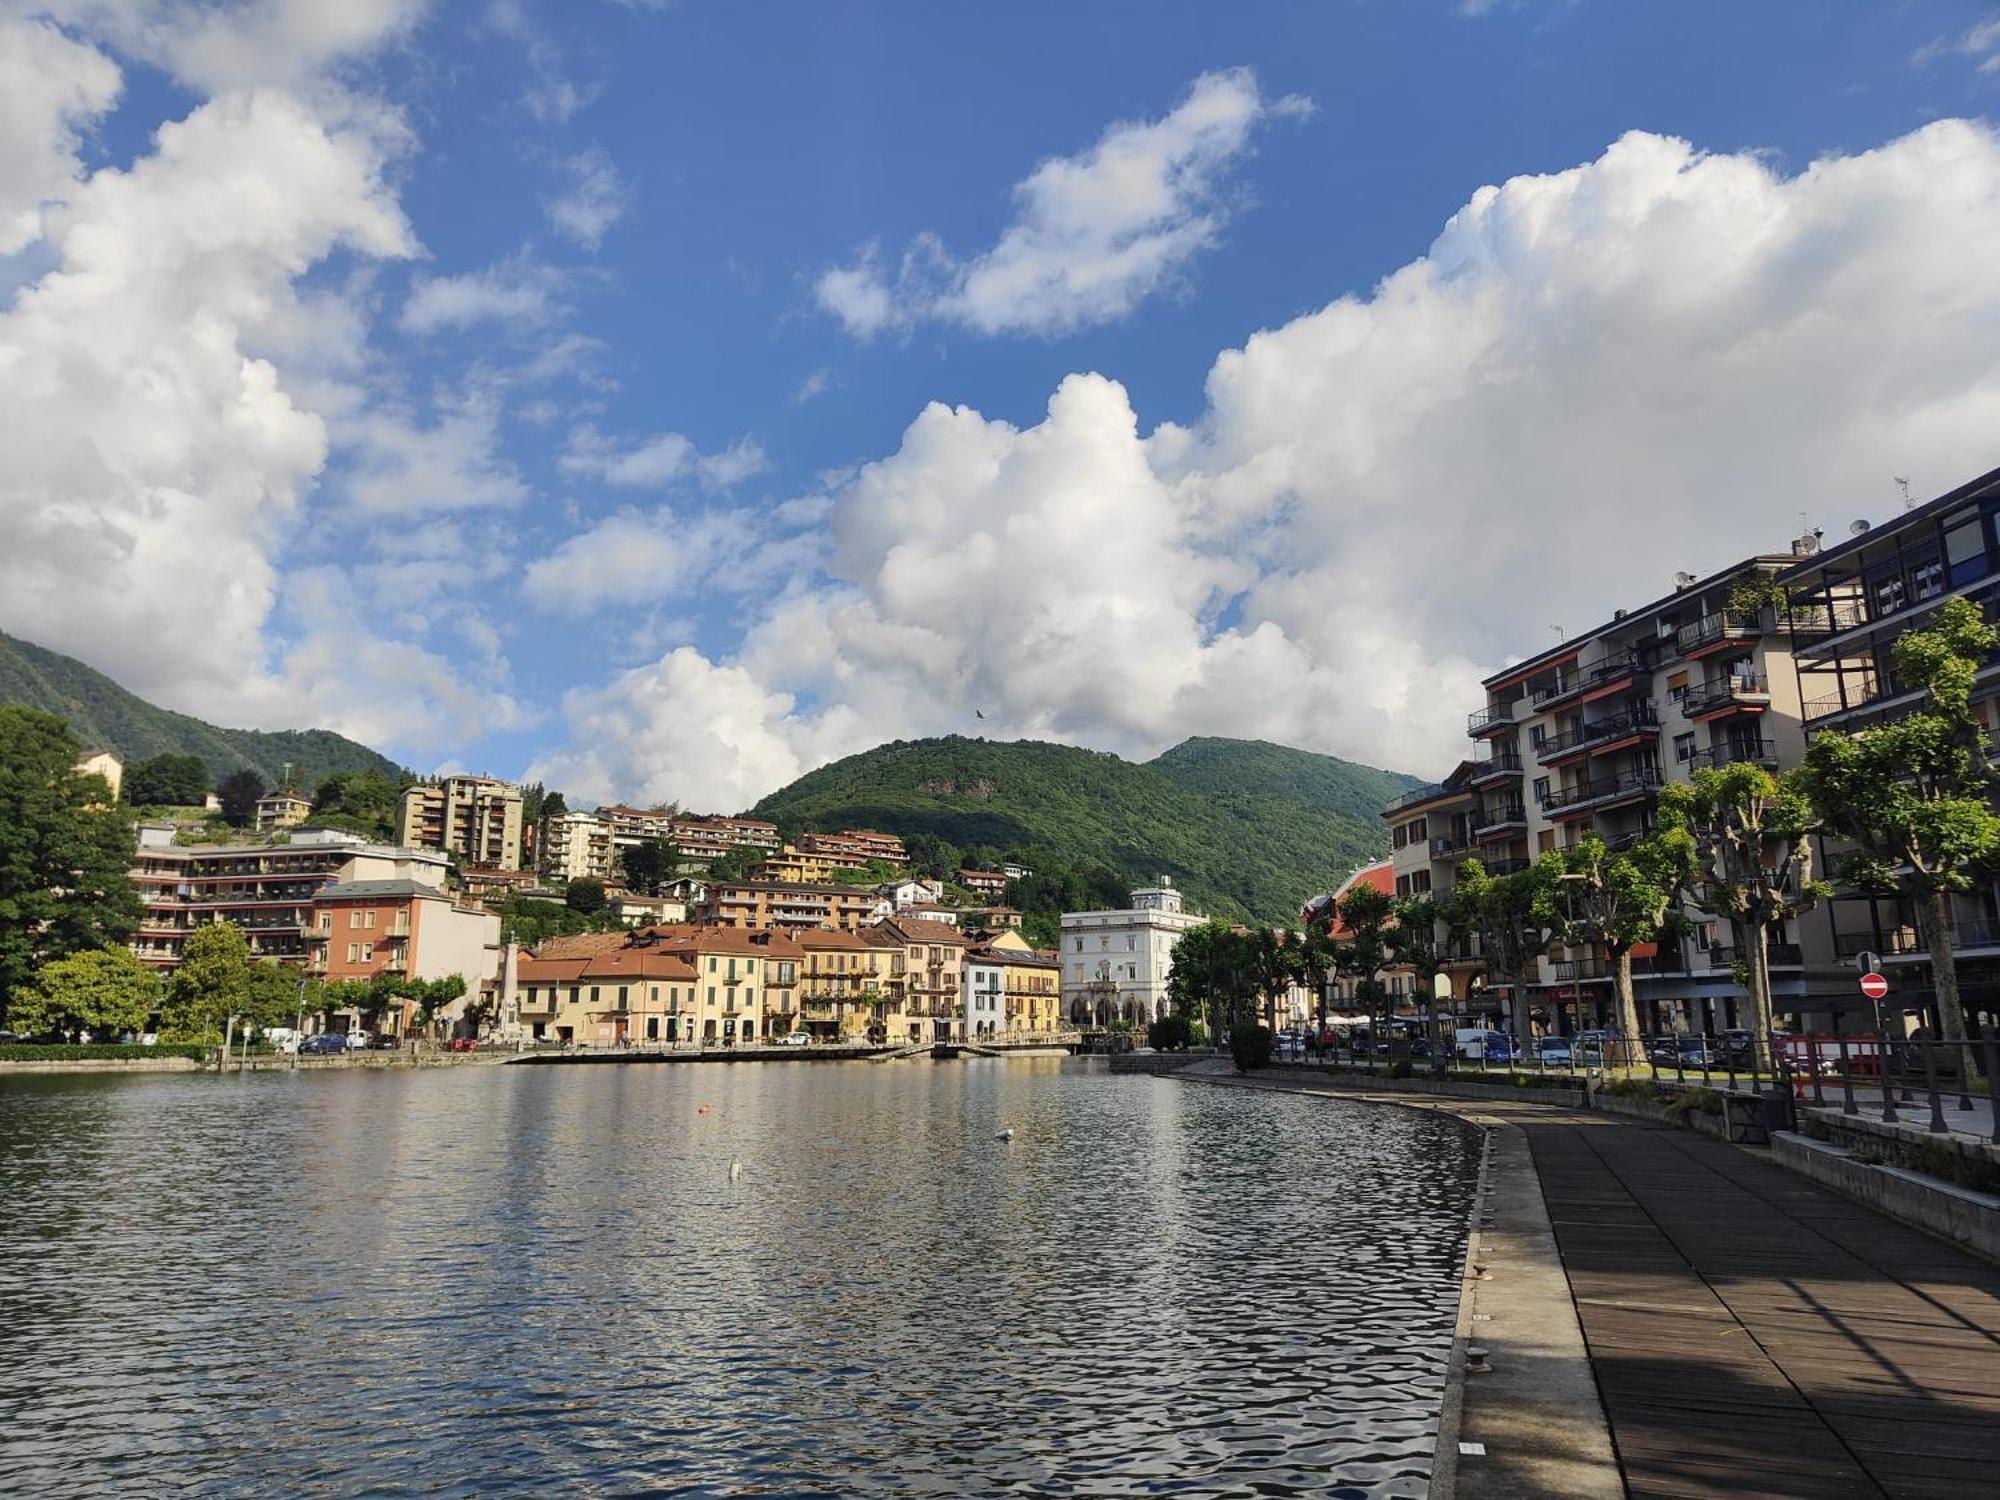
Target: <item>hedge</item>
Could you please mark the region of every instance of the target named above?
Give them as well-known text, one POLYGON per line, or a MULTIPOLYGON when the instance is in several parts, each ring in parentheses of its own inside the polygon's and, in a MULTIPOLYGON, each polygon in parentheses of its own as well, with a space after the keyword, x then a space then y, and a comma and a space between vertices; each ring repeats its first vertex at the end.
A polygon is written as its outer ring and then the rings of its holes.
POLYGON ((135 1044, 94 1044, 68 1045, 0 1044, 0 1061, 53 1062, 140 1059, 167 1057, 182 1057, 202 1060, 212 1049, 200 1044, 161 1044, 148 1046, 135 1044))

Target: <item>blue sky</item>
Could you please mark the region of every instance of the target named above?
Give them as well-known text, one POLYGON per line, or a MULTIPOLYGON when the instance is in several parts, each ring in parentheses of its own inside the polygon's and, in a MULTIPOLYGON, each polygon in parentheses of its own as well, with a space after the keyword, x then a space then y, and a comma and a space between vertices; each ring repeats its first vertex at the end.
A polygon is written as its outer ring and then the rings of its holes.
POLYGON ((2000 462, 2000 283, 1969 257, 2000 222, 2000 14, 1981 4, 1330 3, 1229 7, 356 2, 335 22, 304 0, 1 3, 0 89, 24 100, 0 131, 0 367, 24 461, 0 492, 23 543, 1 569, 0 628, 82 656, 153 699, 221 721, 340 727, 417 766, 533 771, 590 796, 738 806, 825 758, 900 734, 1033 734, 1145 755, 1194 732, 1256 734, 1421 772, 1447 764, 1477 675, 1694 567, 1782 544, 1797 525, 1884 509, 1892 472, 1934 492, 2000 462))

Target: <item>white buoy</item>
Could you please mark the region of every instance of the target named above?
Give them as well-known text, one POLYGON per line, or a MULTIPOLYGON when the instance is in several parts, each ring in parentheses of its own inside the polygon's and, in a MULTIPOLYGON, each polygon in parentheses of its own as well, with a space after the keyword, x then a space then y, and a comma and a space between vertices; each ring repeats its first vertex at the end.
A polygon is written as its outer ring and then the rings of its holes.
POLYGON ((729 1176, 731 1181, 736 1181, 741 1179, 743 1169, 740 1161, 732 1161, 729 1171, 729 1176))
POLYGON ((1010 1142, 1016 1133, 1012 1127, 1008 1127, 1003 1129, 996 1134, 995 1139, 1001 1142, 1010 1142))

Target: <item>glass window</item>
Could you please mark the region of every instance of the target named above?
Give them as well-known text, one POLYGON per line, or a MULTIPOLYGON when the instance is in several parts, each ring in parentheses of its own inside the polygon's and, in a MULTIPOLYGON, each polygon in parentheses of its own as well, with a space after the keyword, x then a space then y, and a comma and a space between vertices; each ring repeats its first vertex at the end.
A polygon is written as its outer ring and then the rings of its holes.
POLYGON ((1684 764, 1692 760, 1696 752, 1696 736, 1692 731, 1675 736, 1673 743, 1676 762, 1684 764))
POLYGON ((1944 567, 1941 559, 1936 553, 1913 560, 1909 565, 1910 590, 1913 601, 1920 603, 1934 598, 1945 592, 1944 567))
POLYGON ((1966 513, 1947 521, 1943 540, 1950 587, 1958 587, 1983 575, 1986 570, 1985 546, 1979 518, 1976 513, 1966 513))

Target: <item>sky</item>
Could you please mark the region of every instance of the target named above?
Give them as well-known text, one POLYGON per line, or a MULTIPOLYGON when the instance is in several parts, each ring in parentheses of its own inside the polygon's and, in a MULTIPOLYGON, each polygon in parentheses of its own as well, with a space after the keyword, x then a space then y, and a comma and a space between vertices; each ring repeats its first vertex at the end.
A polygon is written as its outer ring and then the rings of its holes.
POLYGON ((423 772, 463 769, 542 779, 571 797, 737 810, 814 766, 890 739, 949 733, 1054 739, 1143 758, 1195 733, 1257 737, 1432 776, 1456 762, 1481 676, 1701 572, 1899 508, 2000 465, 2000 9, 1957 0, 1848 5, 1607 0, 1331 0, 1253 6, 726 4, 719 0, 0 0, 0 629, 81 658, 152 701, 231 726, 336 728, 423 772))

